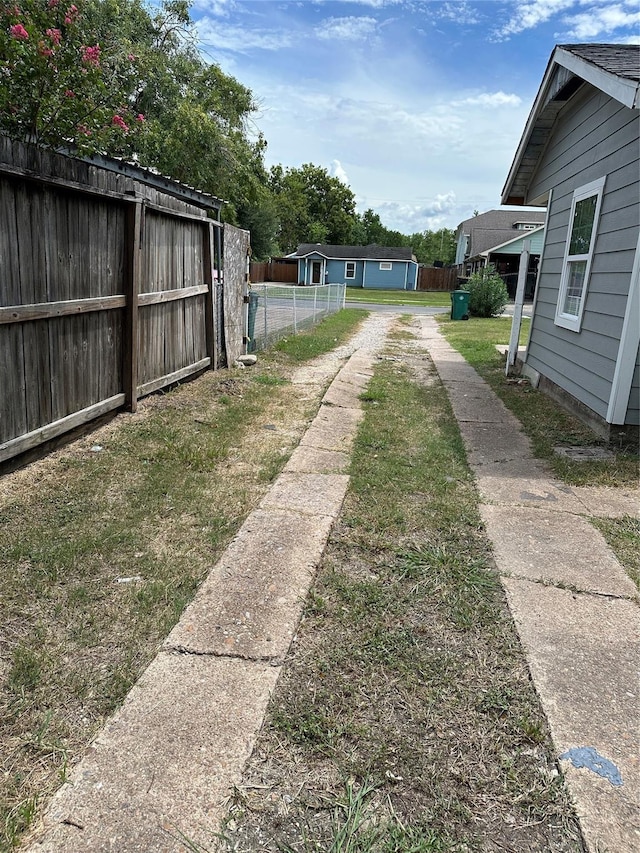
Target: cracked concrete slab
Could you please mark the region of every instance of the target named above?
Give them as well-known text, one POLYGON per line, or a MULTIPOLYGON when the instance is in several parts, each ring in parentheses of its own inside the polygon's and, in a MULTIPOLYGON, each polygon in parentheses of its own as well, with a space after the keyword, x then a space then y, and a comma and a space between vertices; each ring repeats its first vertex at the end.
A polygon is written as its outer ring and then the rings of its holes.
POLYGON ((637 604, 625 600, 578 594, 513 578, 503 578, 509 605, 526 652, 534 682, 549 721, 558 758, 571 750, 592 748, 619 773, 622 784, 618 785, 589 767, 577 768, 568 759, 562 762, 570 791, 577 798, 577 809, 590 851, 612 850, 616 853, 635 853, 640 847, 640 776, 638 743, 640 711, 640 689, 637 668, 640 657, 640 620, 637 604))
POLYGON ((584 514, 584 506, 573 493, 571 488, 549 477, 543 464, 531 459, 522 458, 517 460, 483 465, 474 469, 479 491, 485 501, 496 503, 537 507, 552 507, 558 512, 578 514, 584 514))
POLYGON ((245 658, 281 660, 286 654, 297 626, 302 606, 321 556, 334 519, 326 514, 311 518, 295 512, 258 511, 252 513, 198 591, 196 596, 163 644, 165 651, 177 648, 206 654, 233 655, 245 658))
POLYGON ((241 769, 250 755, 280 669, 268 665, 190 655, 159 654, 130 692, 121 709, 111 718, 55 797, 44 819, 45 838, 29 847, 33 853, 184 853, 185 847, 179 832, 207 850, 219 828, 232 785, 240 782, 241 769))
MULTIPOLYGON (((510 418, 510 414, 502 402, 497 399, 492 393, 479 386, 473 386, 469 383, 461 383, 448 388, 448 394, 455 417, 460 422, 475 423, 502 424, 510 418)), ((514 430, 518 426, 514 423, 514 430)))
POLYGON ((283 470, 287 472, 310 473, 347 473, 350 465, 350 455, 344 452, 330 450, 304 445, 299 445, 289 459, 283 470))
POLYGON ((584 505, 586 514, 596 517, 615 517, 625 515, 640 518, 640 492, 636 490, 617 489, 602 487, 574 486, 573 491, 576 496, 584 505))
POLYGON ((580 590, 615 596, 635 598, 637 591, 632 581, 620 569, 619 563, 600 535, 586 519, 576 515, 570 519, 553 511, 513 506, 491 506, 484 504, 480 510, 487 532, 493 544, 494 553, 501 571, 536 581, 567 585, 580 590))
POLYGON ((468 453, 469 464, 473 467, 499 462, 514 461, 531 456, 531 448, 530 441, 519 425, 515 430, 503 424, 490 424, 468 423, 460 426, 463 440, 468 453))
POLYGON ((322 399, 322 404, 325 405, 356 409, 360 407, 359 397, 366 387, 367 383, 360 385, 339 380, 334 380, 322 399))
POLYGON ((328 450, 347 452, 351 450, 356 429, 364 414, 360 409, 348 409, 336 407, 322 407, 311 425, 299 443, 303 446, 311 446, 328 450))
POLYGON ((348 485, 349 476, 340 474, 328 474, 283 472, 259 504, 260 508, 267 510, 291 510, 313 517, 320 515, 335 517, 340 510, 348 485))

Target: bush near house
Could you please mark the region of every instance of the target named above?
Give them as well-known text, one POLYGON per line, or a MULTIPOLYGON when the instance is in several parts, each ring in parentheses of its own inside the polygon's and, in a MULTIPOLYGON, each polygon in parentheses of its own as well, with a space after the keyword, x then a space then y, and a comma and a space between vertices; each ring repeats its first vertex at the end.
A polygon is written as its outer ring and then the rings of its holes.
POLYGON ((469 311, 471 315, 485 318, 502 314, 509 299, 507 288, 503 280, 491 264, 469 276, 466 288, 470 293, 469 302, 469 311))

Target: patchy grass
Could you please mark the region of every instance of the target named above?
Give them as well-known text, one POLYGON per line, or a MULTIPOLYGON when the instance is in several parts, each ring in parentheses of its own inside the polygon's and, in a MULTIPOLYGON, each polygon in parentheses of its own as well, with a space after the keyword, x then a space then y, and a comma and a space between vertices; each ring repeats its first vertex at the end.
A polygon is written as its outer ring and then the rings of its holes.
MULTIPOLYGON (((142 401, 136 415, 120 415, 114 422, 45 459, 0 479, 0 679, 3 687, 0 697, 0 851, 12 850, 35 817, 41 804, 65 777, 67 765, 76 759, 152 658, 213 563, 284 464, 319 402, 301 398, 288 381, 292 368, 306 356, 293 345, 274 354, 265 354, 253 369, 208 373, 191 383, 142 401)), ((306 353, 318 354, 332 349, 351 334, 365 312, 340 312, 304 335, 306 353)))
POLYGON ((335 526, 261 734, 225 825, 226 849, 236 851, 340 851, 392 853, 492 850, 553 850, 559 853, 584 850, 569 800, 555 766, 549 735, 480 522, 477 495, 447 398, 425 355, 404 357, 403 341, 391 345, 363 398, 365 413, 354 448, 350 487, 339 523, 335 526))
MULTIPOLYGON (((633 449, 619 449, 613 460, 576 462, 553 453, 556 446, 597 446, 606 444, 592 430, 563 409, 545 394, 536 390, 525 380, 504 376, 505 358, 495 350, 495 344, 508 344, 511 327, 510 318, 473 319, 463 322, 438 317, 440 328, 451 345, 457 349, 488 383, 519 420, 530 439, 535 455, 548 461, 556 477, 572 485, 604 485, 609 486, 638 485, 638 452, 633 449)), ((524 320, 520 340, 521 345, 526 343, 530 321, 524 320)))
POLYGON ((391 305, 403 305, 433 307, 451 307, 451 298, 449 292, 409 291, 348 288, 346 290, 346 301, 350 303, 359 302, 372 304, 391 305))
POLYGON ((622 565, 640 591, 640 520, 631 516, 623 516, 619 518, 590 518, 591 523, 598 528, 622 565))
POLYGON ((327 352, 333 349, 348 339, 356 327, 368 313, 364 309, 348 308, 340 311, 325 320, 308 332, 302 332, 297 335, 281 339, 274 347, 275 352, 286 355, 288 363, 293 364, 304 362, 327 352))

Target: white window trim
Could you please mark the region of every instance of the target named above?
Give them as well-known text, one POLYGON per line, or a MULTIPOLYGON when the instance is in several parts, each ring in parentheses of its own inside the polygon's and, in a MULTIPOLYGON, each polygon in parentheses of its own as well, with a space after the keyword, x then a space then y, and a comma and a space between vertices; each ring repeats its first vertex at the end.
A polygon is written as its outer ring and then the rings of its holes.
POLYGON ((351 280, 356 278, 356 261, 345 261, 345 279, 351 280), (349 275, 348 272, 349 265, 352 265, 353 272, 352 275, 349 275))
POLYGON ((580 332, 586 297, 588 290, 591 266, 597 236, 601 204, 606 176, 576 189, 573 194, 569 220, 561 278, 555 317, 555 325, 577 332, 580 332), (577 255, 570 255, 569 253, 576 203, 592 196, 597 195, 591 239, 588 253, 577 255), (564 313, 562 309, 564 304, 569 281, 570 263, 586 261, 584 277, 584 283, 578 311, 576 315, 564 313))
POLYGON ((393 266, 392 262, 380 262, 379 267, 380 271, 391 271, 393 267, 393 266))

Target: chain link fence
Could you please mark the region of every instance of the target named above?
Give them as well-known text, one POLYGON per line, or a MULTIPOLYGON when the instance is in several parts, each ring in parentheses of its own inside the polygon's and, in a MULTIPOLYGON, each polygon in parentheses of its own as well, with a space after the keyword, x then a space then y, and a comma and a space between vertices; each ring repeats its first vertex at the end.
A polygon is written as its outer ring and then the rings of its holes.
POLYGON ((271 284, 254 284, 250 287, 248 317, 248 352, 266 349, 282 338, 313 326, 325 317, 343 308, 345 299, 345 284, 332 284, 302 287, 271 284))

